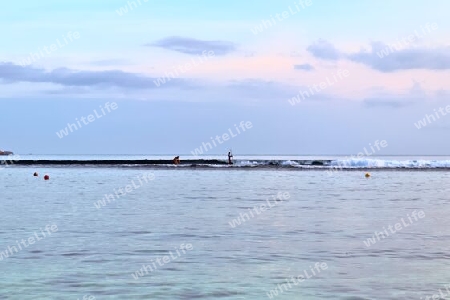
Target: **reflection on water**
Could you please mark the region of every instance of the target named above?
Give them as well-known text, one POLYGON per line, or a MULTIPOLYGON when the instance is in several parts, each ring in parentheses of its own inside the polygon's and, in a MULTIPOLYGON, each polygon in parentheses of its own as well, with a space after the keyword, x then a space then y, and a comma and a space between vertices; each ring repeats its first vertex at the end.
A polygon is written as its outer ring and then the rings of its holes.
POLYGON ((364 178, 364 172, 341 172, 330 177, 323 171, 296 172, 269 170, 244 171, 200 170, 151 170, 155 178, 137 189, 132 189, 100 209, 94 205, 106 195, 127 187, 130 181, 149 170, 105 168, 5 168, 0 174, 0 253, 32 236, 49 224, 55 224, 58 229, 51 237, 39 240, 9 257, 0 259, 0 299, 82 299, 83 295, 102 299, 266 299, 268 292, 278 289, 278 299, 418 299, 435 294, 450 282, 448 246, 450 242, 448 197, 450 172, 373 172, 370 179, 364 178), (364 241, 416 210, 424 212, 425 217, 367 247, 364 241), (290 197, 263 211, 260 206, 279 193, 288 193, 290 197), (233 228, 229 223, 242 215, 245 221, 233 228), (183 245, 192 244, 192 250, 178 253, 183 245), (315 266, 326 262, 327 268, 318 272, 315 266), (42 174, 50 174, 50 181, 43 181, 42 174), (132 276, 141 269, 146 276, 132 276), (35 170, 42 176, 33 177, 35 170))

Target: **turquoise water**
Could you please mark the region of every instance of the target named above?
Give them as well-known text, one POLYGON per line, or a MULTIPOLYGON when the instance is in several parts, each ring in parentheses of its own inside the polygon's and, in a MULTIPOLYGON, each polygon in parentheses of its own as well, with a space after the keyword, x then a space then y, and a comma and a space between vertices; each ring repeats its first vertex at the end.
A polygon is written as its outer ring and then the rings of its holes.
POLYGON ((316 263, 326 263, 327 268, 297 284, 287 288, 275 299, 418 299, 435 294, 450 282, 449 262, 450 230, 449 185, 450 171, 373 171, 371 179, 364 179, 364 171, 338 172, 331 177, 324 171, 254 170, 220 170, 121 168, 34 168, 11 166, 0 171, 0 253, 35 234, 42 238, 0 261, 0 299, 80 299, 88 295, 97 299, 269 299, 267 293, 293 276, 309 274, 316 263), (410 216, 414 210, 424 212, 424 217, 368 247, 363 243, 375 233, 410 216), (170 261, 136 280, 132 274, 167 255, 170 261), (94 205, 107 194, 113 194, 123 187, 125 194, 98 208, 94 205), (274 206, 252 217, 248 210, 268 202, 274 206), (244 223, 233 228, 229 223, 245 212, 250 216, 244 223), (58 230, 43 239, 40 231, 47 225, 56 225, 58 230), (182 244, 193 246, 174 259, 170 258, 182 244), (280 191, 290 198, 279 201, 272 200, 280 191), (138 178, 153 173, 154 179, 138 183, 138 178), (43 174, 50 174, 50 181, 43 181, 43 174), (135 183, 126 193, 125 185, 135 183), (37 170, 40 177, 31 176, 37 170))

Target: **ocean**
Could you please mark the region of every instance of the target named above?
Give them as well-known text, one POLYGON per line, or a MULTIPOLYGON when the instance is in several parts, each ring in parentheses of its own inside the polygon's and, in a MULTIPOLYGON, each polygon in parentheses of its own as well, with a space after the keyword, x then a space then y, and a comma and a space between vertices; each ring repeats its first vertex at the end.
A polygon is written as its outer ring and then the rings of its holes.
MULTIPOLYGON (((450 242, 449 205, 450 157, 377 157, 361 159, 333 156, 237 156, 235 165, 140 165, 21 165, 13 163, 18 160, 103 160, 172 159, 174 155, 163 156, 131 155, 97 156, 17 155, 0 169, 0 299, 281 299, 403 299, 450 298, 449 246, 450 242), (312 160, 324 164, 309 164, 312 160)), ((226 161, 226 157, 211 156, 206 158, 226 161)), ((193 157, 181 156, 182 163, 193 157)))

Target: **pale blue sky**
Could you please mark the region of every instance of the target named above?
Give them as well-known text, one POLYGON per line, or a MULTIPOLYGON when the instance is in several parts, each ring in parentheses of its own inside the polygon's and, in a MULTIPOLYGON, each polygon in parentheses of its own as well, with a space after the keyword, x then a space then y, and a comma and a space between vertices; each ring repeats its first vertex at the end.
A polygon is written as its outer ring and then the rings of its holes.
POLYGON ((214 149, 207 154, 222 154, 232 147, 237 153, 266 154, 355 154, 377 139, 388 141, 389 145, 381 154, 449 154, 450 142, 445 137, 450 129, 450 116, 444 117, 419 130, 413 124, 440 107, 448 105, 450 77, 450 21, 448 17, 450 2, 443 0, 419 1, 341 1, 311 0, 312 4, 257 34, 252 32, 261 22, 298 4, 299 0, 236 1, 176 0, 140 2, 137 7, 120 16, 116 11, 127 6, 127 1, 48 0, 32 1, 11 1, 0 10, 0 38, 2 42, 0 53, 0 126, 7 129, 0 140, 0 147, 20 153, 141 153, 156 154, 173 153, 188 154, 212 136, 220 135, 241 121, 250 121, 255 125, 252 129, 214 149), (120 104, 117 110, 60 139, 55 133, 109 101, 120 104), (287 101, 302 91, 319 84, 344 69, 349 71, 350 76, 293 106, 287 101), (389 45, 432 24, 438 26, 385 58, 379 58, 373 45, 389 45), (204 50, 215 51, 215 56, 157 88, 153 81, 192 61, 204 50), (29 59, 30 54, 63 40, 70 33, 78 33, 80 37, 23 67, 18 64, 29 59), (308 65, 312 68, 294 68, 298 65, 308 65), (329 56, 331 52, 338 53, 338 57, 329 56))

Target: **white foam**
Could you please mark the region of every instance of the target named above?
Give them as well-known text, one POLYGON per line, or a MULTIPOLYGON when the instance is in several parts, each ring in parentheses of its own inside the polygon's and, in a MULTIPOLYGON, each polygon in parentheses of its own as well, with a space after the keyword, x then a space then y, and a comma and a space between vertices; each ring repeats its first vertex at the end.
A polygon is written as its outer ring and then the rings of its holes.
POLYGON ((246 160, 240 160, 235 162, 235 165, 241 167, 256 167, 260 165, 265 165, 260 163, 259 162, 246 160))
POLYGON ((351 168, 450 168, 450 160, 393 160, 371 159, 366 159, 363 158, 359 159, 354 159, 336 160, 332 161, 330 165, 334 167, 351 168))

